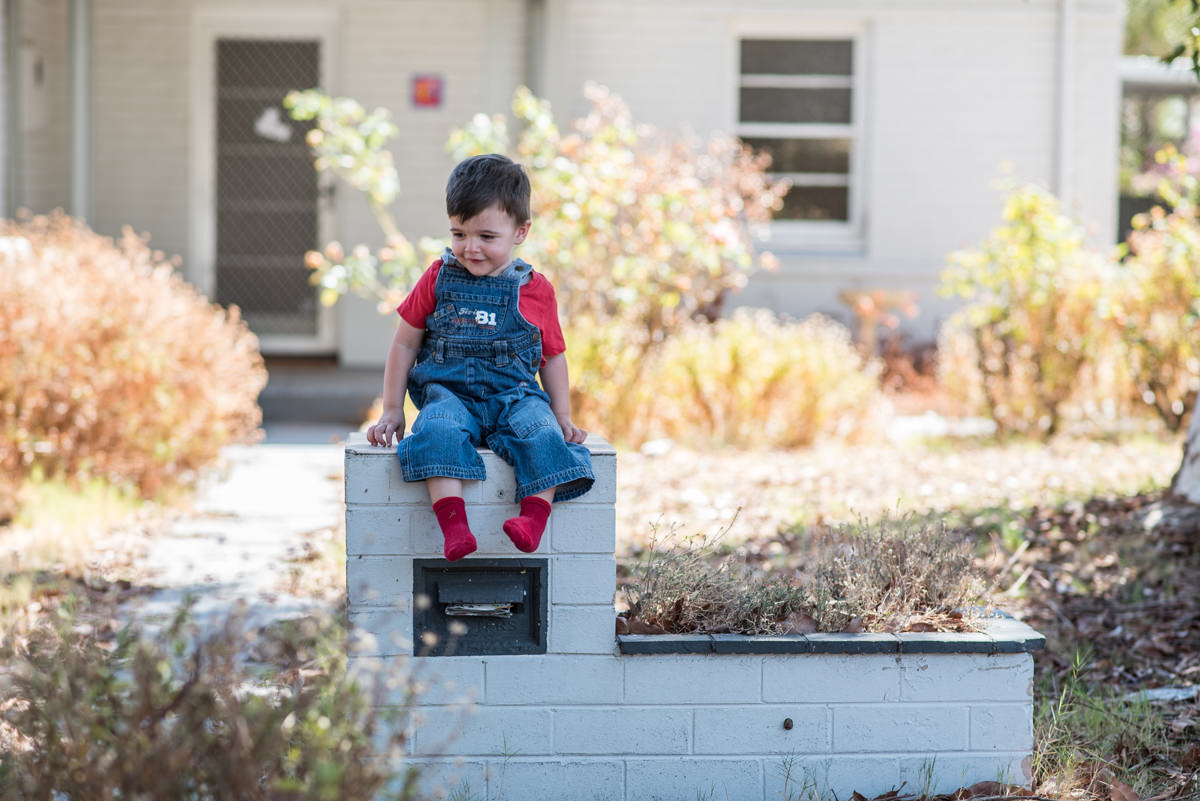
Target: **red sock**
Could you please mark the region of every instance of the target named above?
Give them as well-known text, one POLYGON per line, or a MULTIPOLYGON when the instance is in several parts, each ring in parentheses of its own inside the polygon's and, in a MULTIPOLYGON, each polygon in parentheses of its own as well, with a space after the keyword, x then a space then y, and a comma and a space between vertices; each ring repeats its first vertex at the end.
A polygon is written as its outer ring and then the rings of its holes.
POLYGON ((445 497, 434 503, 433 508, 444 537, 444 554, 446 559, 452 561, 458 560, 475 551, 477 547, 476 540, 469 529, 464 500, 460 497, 445 497))
POLYGON ((503 525, 503 530, 518 549, 526 553, 533 553, 539 546, 551 508, 550 503, 536 496, 527 496, 521 500, 520 516, 507 520, 503 525))

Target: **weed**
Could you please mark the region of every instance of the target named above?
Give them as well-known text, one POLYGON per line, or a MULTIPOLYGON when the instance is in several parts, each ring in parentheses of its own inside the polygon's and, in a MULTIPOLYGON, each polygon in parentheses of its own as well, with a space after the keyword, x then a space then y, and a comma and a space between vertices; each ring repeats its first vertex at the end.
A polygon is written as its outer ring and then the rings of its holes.
POLYGON ((341 799, 367 801, 388 785, 392 798, 415 799, 421 772, 404 759, 414 684, 409 674, 385 671, 376 676, 348 671, 343 627, 332 618, 279 628, 265 637, 279 641, 273 651, 287 656, 290 668, 281 674, 253 668, 245 656, 250 636, 236 616, 212 633, 192 632, 185 608, 159 637, 150 637, 128 628, 109 640, 83 633, 66 609, 36 633, 28 654, 14 661, 2 678, 4 697, 11 699, 3 715, 12 735, 0 747, 0 800, 55 797, 64 801, 93 798, 236 798, 341 799), (401 706, 379 709, 379 694, 394 691, 397 682, 403 684, 401 706))
POLYGON ((1035 751, 1033 757, 1034 774, 1040 784, 1064 792, 1087 789, 1100 769, 1107 769, 1144 796, 1152 792, 1142 769, 1165 758, 1170 752, 1166 723, 1143 698, 1123 696, 1110 688, 1087 682, 1085 676, 1093 657, 1088 648, 1078 650, 1070 668, 1060 686, 1048 679, 1037 693, 1044 699, 1035 710, 1035 751))

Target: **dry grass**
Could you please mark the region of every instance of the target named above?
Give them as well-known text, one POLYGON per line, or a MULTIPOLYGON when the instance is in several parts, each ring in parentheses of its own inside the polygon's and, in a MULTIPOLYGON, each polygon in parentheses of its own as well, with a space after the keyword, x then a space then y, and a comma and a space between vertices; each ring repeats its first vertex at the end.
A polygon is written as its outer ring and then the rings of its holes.
POLYGON ((886 517, 873 524, 840 528, 810 539, 803 555, 791 554, 802 566, 780 571, 761 571, 739 557, 718 554, 719 541, 697 537, 665 542, 654 541, 640 559, 627 564, 629 576, 622 587, 628 607, 628 625, 632 633, 691 632, 763 634, 823 632, 960 630, 971 625, 959 610, 978 601, 982 585, 974 571, 974 557, 966 542, 940 526, 910 518, 895 520, 886 517))
POLYGON ((1178 438, 1105 442, 1059 438, 1043 446, 975 441, 917 440, 906 443, 851 446, 829 443, 803 450, 696 449, 666 442, 661 450, 621 451, 618 464, 617 556, 636 555, 646 547, 654 530, 677 529, 682 536, 708 535, 727 529, 722 541, 728 548, 745 548, 755 557, 783 556, 791 544, 780 540, 780 532, 806 526, 847 524, 863 519, 966 508, 1020 508, 1109 493, 1129 493, 1166 485, 1179 463, 1182 445, 1178 438))

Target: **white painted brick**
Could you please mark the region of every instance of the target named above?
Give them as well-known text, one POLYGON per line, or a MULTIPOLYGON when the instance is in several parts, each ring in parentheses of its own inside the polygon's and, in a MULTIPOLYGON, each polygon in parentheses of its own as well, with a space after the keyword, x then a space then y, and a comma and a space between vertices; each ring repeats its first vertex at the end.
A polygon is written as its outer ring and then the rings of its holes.
POLYGON ((967 708, 945 705, 890 704, 865 706, 838 706, 833 709, 833 748, 838 752, 912 752, 927 753, 939 750, 965 750, 968 736, 967 708))
POLYGON ((626 798, 632 801, 695 801, 699 799, 754 799, 763 797, 762 766, 758 759, 669 759, 631 759, 626 762, 626 798))
POLYGON ((348 614, 351 631, 352 652, 360 656, 399 656, 412 654, 413 617, 406 604, 392 607, 353 607, 348 614))
POLYGON ((385 506, 347 507, 346 514, 346 552, 348 557, 360 555, 395 555, 412 554, 408 507, 385 506))
POLYGON ((899 787, 899 760, 894 757, 853 755, 849 756, 768 758, 764 760, 765 788, 764 799, 848 798, 854 791, 871 798, 899 787))
POLYGON ((418 684, 416 702, 423 706, 446 705, 461 705, 465 703, 483 704, 486 700, 485 693, 484 666, 481 657, 415 657, 410 660, 412 677, 418 684))
POLYGON ((617 495, 616 466, 616 453, 592 453, 593 472, 595 477, 595 481, 591 489, 576 500, 590 504, 615 504, 617 495))
POLYGON ((346 501, 348 505, 371 504, 429 505, 429 496, 424 482, 404 482, 394 449, 382 449, 377 453, 355 453, 348 447, 345 462, 346 501))
POLYGON ((560 708, 555 710, 555 752, 562 754, 626 754, 644 756, 678 754, 687 754, 690 750, 693 714, 690 708, 640 708, 624 706, 604 709, 584 708, 560 708))
MULTIPOLYGON (((433 801, 450 801, 448 799, 480 801, 488 796, 488 767, 486 761, 457 759, 435 760, 424 760, 414 759, 406 763, 418 768, 420 776, 414 798, 433 801)), ((400 792, 399 782, 403 781, 404 771, 397 771, 394 793, 400 792)), ((384 793, 377 794, 377 798, 393 797, 384 793)))
POLYGON ((1020 654, 987 656, 964 654, 930 654, 901 657, 900 699, 906 701, 1029 701, 1032 696, 1033 662, 1030 654, 1020 654))
POLYGON ((553 761, 510 759, 502 761, 492 761, 489 765, 491 801, 611 801, 624 798, 624 765, 618 760, 561 760, 553 761))
POLYGON ((351 609, 362 605, 391 606, 408 605, 412 594, 412 561, 410 557, 394 556, 357 556, 347 558, 347 592, 351 609))
POLYGON ((412 686, 411 661, 408 657, 385 657, 357 655, 351 654, 347 662, 347 672, 372 699, 376 706, 387 707, 400 707, 408 704, 410 695, 408 688, 412 686))
POLYGON ((974 750, 1019 751, 1031 752, 1033 745, 1033 704, 998 704, 996 705, 971 705, 970 710, 970 736, 969 747, 974 750))
POLYGON ((599 604, 612 605, 615 592, 616 570, 615 557, 563 557, 554 559, 551 565, 551 604, 599 604))
POLYGON ((615 609, 612 605, 580 606, 568 606, 554 604, 549 607, 548 652, 553 653, 616 654, 615 609))
POLYGON ((426 707, 419 710, 415 719, 416 734, 415 749, 417 755, 479 755, 484 756, 509 755, 546 755, 552 753, 552 711, 544 708, 498 708, 477 706, 468 712, 449 707, 426 707))
POLYGON ((478 502, 484 504, 490 504, 513 505, 517 503, 515 478, 512 468, 491 450, 481 450, 480 454, 483 459, 487 478, 478 488, 478 502))
POLYGON ((622 693, 622 660, 616 657, 582 655, 574 656, 547 655, 539 658, 520 656, 488 657, 486 661, 487 700, 490 705, 526 704, 615 704, 620 702, 622 693))
POLYGON ((1029 787, 1032 782, 1031 763, 1027 753, 947 755, 943 753, 930 757, 905 757, 900 759, 899 772, 900 781, 908 782, 904 791, 917 794, 927 787, 930 794, 950 793, 981 781, 995 781, 1029 787))
POLYGON ((889 655, 810 655, 798 658, 781 655, 768 655, 763 658, 763 700, 769 702, 796 702, 821 703, 845 701, 860 702, 883 702, 896 700, 899 695, 899 670, 896 657, 889 655))
POLYGON ((696 708, 693 754, 775 754, 779 755, 824 753, 830 751, 831 743, 828 711, 824 707, 808 706, 757 706, 696 708), (789 729, 784 727, 784 719, 791 719, 793 726, 789 729))
POLYGON ((755 703, 761 699, 761 660, 756 657, 720 657, 681 655, 626 656, 622 659, 625 669, 625 702, 630 703, 659 704, 694 703, 711 703, 716 700, 726 703, 748 702, 755 703))
MULTIPOLYGON (((559 553, 613 553, 615 549, 615 507, 611 505, 585 505, 569 502, 555 506, 550 519, 552 550, 559 553)), ((586 494, 580 501, 587 499, 586 494)))

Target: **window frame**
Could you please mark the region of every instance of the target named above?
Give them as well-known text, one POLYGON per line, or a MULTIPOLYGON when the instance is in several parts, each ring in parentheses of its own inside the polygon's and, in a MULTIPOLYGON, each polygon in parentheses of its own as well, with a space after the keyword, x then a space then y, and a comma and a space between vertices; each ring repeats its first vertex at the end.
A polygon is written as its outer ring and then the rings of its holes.
MULTIPOLYGON (((740 137, 785 138, 847 138, 851 139, 849 171, 844 179, 842 173, 802 173, 804 186, 847 186, 847 221, 772 220, 765 237, 773 249, 860 252, 865 251, 867 179, 867 132, 866 117, 868 90, 866 78, 869 60, 869 30, 865 23, 811 23, 781 26, 778 20, 762 21, 743 20, 732 29, 731 130, 740 137), (849 88, 851 92, 851 119, 849 123, 797 123, 741 122, 740 91, 746 86, 792 88, 849 88), (741 69, 741 45, 743 41, 756 39, 849 41, 852 49, 852 68, 849 76, 742 74, 741 69)), ((771 173, 783 178, 793 177, 787 173, 771 173)))

